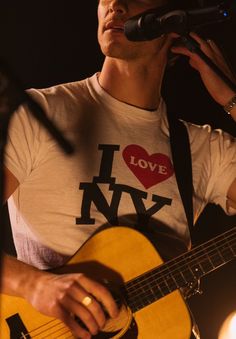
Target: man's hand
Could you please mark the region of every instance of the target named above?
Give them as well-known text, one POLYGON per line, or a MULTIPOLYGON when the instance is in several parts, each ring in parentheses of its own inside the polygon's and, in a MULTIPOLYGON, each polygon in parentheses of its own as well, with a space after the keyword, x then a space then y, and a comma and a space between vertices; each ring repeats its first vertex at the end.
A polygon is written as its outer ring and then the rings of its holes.
MULTIPOLYGON (((189 57, 189 61, 190 65, 200 73, 203 82, 206 88, 214 100, 224 107, 235 94, 233 90, 227 85, 224 82, 197 54, 192 52, 184 46, 179 46, 173 46, 170 50, 174 53, 181 54, 189 57)), ((199 45, 201 49, 223 72, 230 79, 234 82, 236 82, 235 78, 227 64, 220 50, 214 42, 213 40, 205 40, 200 37, 195 33, 191 33, 190 35, 199 45)))
POLYGON ((105 326, 106 318, 103 309, 104 307, 111 318, 118 316, 118 309, 110 293, 105 287, 84 275, 82 274, 70 274, 58 275, 42 272, 39 275, 35 281, 34 288, 27 288, 25 298, 40 312, 48 316, 51 316, 61 320, 67 325, 75 337, 90 339, 91 335, 95 335, 105 326), (74 317, 77 317, 85 324, 86 328, 78 324, 74 317))

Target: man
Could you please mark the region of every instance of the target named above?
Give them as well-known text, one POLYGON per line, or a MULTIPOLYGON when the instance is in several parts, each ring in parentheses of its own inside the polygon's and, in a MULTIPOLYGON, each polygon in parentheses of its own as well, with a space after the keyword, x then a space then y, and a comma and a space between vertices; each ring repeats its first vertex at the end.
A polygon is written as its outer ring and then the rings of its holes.
MULTIPOLYGON (((61 319, 71 330, 76 337, 89 338, 103 328, 106 320, 103 307, 112 318, 118 316, 118 309, 110 293, 104 286, 80 273, 59 275, 39 270, 62 265, 102 224, 138 224, 144 214, 147 227, 150 220, 165 224, 172 228, 189 248, 190 239, 185 216, 174 176, 170 152, 165 106, 161 98, 161 86, 170 48, 172 52, 189 56, 191 65, 198 70, 206 87, 211 95, 220 105, 225 106, 236 94, 227 86, 196 56, 183 47, 171 47, 176 36, 170 35, 146 42, 129 42, 123 33, 124 22, 129 18, 151 8, 166 5, 166 0, 100 0, 98 7, 98 38, 102 51, 106 57, 101 72, 82 82, 62 85, 40 91, 32 90, 31 95, 40 103, 51 119, 57 123, 64 133, 76 146, 76 153, 68 159, 40 125, 32 117, 26 108, 21 108, 15 115, 12 122, 6 154, 6 180, 5 199, 10 198, 9 205, 13 234, 19 260, 5 255, 3 262, 2 292, 23 297, 42 313, 61 319), (87 329, 80 325, 70 314, 76 315, 86 325, 87 329)), ((188 125, 193 158, 194 200, 194 215, 198 216, 207 202, 216 202, 229 211, 236 208, 236 152, 235 143, 230 136, 204 128, 188 125), (219 178, 224 172, 224 182, 219 178)), ((203 51, 213 58, 224 71, 229 74, 219 51, 213 42, 207 42, 193 34, 203 51)), ((236 121, 236 106, 229 111, 236 121)))

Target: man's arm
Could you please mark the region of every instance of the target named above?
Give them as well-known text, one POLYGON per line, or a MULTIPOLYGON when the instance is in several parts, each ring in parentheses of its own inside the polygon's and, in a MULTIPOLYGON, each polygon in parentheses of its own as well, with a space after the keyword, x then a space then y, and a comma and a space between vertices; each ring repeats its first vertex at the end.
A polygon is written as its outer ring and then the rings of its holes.
MULTIPOLYGON (((227 106, 231 99, 235 97, 236 93, 216 74, 209 67, 198 55, 189 51, 186 47, 182 46, 175 46, 171 48, 172 52, 182 54, 188 56, 190 65, 200 73, 203 82, 207 90, 214 100, 224 107, 227 106)), ((220 50, 215 43, 211 40, 206 41, 198 36, 197 34, 191 32, 191 35, 199 44, 203 52, 211 58, 215 63, 232 81, 236 83, 235 77, 226 63, 220 50)), ((236 172, 235 174, 235 179, 231 185, 228 191, 227 198, 228 198, 227 202, 229 207, 236 209, 236 172)), ((230 111, 230 115, 236 123, 236 105, 234 105, 230 111)))
MULTIPOLYGON (((2 261, 1 293, 22 297, 30 303, 40 312, 59 319, 65 323, 76 337, 85 338, 91 338, 91 334, 94 335, 104 326, 106 320, 101 304, 105 307, 111 317, 116 317, 118 313, 117 307, 109 291, 101 285, 82 274, 68 274, 58 275, 43 271, 22 262, 11 256, 4 255, 2 261), (84 323, 89 331, 82 327, 73 319, 72 314, 80 318, 84 323), (82 300, 89 295, 92 299, 92 303, 87 306, 82 305, 82 300)), ((5 169, 5 189, 4 200, 6 201, 13 193, 19 185, 18 181, 12 173, 7 169, 5 169)))
MULTIPOLYGON (((189 57, 189 63, 194 69, 198 71, 201 77, 202 81, 212 98, 219 104, 224 107, 225 107, 236 94, 233 89, 227 85, 200 57, 197 53, 192 52, 184 46, 178 46, 174 45, 171 49, 173 53, 185 55, 185 56, 189 57)), ((236 84, 236 78, 227 64, 220 50, 213 40, 205 40, 200 37, 195 33, 191 33, 192 38, 194 38, 199 45, 201 49, 219 68, 230 80, 236 84)), ((236 122, 236 105, 230 110, 230 114, 236 122)))

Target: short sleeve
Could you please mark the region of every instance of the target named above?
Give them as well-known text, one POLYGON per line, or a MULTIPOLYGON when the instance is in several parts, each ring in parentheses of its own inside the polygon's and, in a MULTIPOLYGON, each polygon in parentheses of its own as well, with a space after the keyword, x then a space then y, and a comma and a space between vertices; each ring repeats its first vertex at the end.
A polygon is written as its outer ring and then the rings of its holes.
POLYGON ((27 108, 27 106, 21 106, 13 115, 11 119, 9 127, 7 143, 5 151, 5 164, 8 169, 13 173, 20 183, 22 183, 26 177, 30 175, 30 174, 33 169, 36 156, 39 145, 39 134, 40 132, 38 123, 36 120, 27 108))
POLYGON ((226 133, 221 130, 215 130, 211 132, 210 147, 211 167, 212 171, 209 182, 208 189, 208 193, 210 202, 220 205, 224 210, 228 214, 236 214, 236 210, 232 209, 228 210, 227 207, 227 196, 228 190, 230 186, 236 177, 236 140, 230 134, 226 133))

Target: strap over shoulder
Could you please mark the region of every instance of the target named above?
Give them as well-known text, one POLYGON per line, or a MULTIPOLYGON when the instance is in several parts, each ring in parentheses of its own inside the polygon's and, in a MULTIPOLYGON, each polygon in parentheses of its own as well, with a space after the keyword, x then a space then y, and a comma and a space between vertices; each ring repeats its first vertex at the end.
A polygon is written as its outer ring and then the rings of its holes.
POLYGON ((169 127, 170 141, 173 164, 175 171, 177 183, 180 194, 183 204, 188 223, 191 240, 193 240, 193 186, 192 167, 192 163, 190 145, 188 133, 186 127, 183 122, 179 120, 174 112, 169 112, 167 107, 167 115, 169 127))

